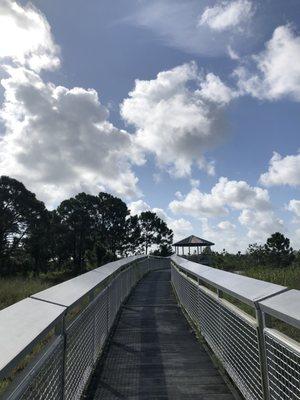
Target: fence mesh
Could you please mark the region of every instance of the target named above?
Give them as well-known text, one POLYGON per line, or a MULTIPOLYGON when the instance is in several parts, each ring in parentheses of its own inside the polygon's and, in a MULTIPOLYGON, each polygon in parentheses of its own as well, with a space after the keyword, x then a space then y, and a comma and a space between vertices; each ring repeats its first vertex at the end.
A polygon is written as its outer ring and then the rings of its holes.
POLYGON ((286 341, 278 337, 268 330, 265 333, 267 360, 268 376, 269 380, 270 400, 300 400, 300 346, 294 345, 295 346, 288 345, 286 341))
POLYGON ((62 398, 62 385, 63 363, 63 340, 62 336, 59 336, 44 355, 31 369, 27 374, 25 379, 8 397, 9 400, 57 400, 62 398))
POLYGON ((66 335, 65 387, 65 398, 68 400, 80 399, 87 381, 92 371, 94 362, 94 325, 95 303, 92 303, 80 314, 67 330, 66 335))
POLYGON ((23 379, 17 387, 11 390, 8 395, 4 397, 13 400, 53 400, 65 398, 67 400, 75 400, 81 397, 96 362, 101 353, 107 336, 122 303, 129 294, 132 288, 148 271, 168 267, 171 261, 154 257, 151 261, 147 258, 133 263, 125 267, 124 270, 115 275, 108 286, 98 294, 66 329, 65 336, 65 346, 62 336, 58 337, 45 354, 39 358, 38 364, 34 364, 31 370, 23 379))
POLYGON ((181 303, 191 317, 199 326, 202 334, 227 371, 241 391, 246 399, 261 400, 263 397, 263 393, 261 377, 259 352, 258 335, 256 324, 244 317, 242 313, 235 308, 225 304, 227 303, 217 298, 217 295, 194 282, 183 273, 179 272, 176 267, 172 267, 172 280, 176 291, 181 303))

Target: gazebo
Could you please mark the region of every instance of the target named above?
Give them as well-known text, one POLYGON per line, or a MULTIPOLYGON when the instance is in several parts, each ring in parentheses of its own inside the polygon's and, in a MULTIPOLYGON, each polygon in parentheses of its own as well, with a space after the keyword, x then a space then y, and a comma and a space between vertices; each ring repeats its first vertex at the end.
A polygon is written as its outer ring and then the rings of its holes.
POLYGON ((173 247, 175 247, 175 253, 179 255, 180 254, 179 250, 181 247, 181 254, 184 255, 184 249, 188 247, 188 253, 190 256, 191 247, 196 249, 195 250, 195 254, 199 255, 200 254, 202 253, 203 247, 209 247, 214 245, 214 243, 198 237, 193 235, 190 236, 178 242, 173 244, 173 247))

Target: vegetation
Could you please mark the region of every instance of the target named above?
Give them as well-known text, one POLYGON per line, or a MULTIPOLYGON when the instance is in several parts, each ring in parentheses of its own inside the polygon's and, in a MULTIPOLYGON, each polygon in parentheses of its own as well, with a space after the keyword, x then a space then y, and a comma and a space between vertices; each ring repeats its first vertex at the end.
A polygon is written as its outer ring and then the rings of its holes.
MULTIPOLYGON (((172 253, 171 245, 174 234, 155 213, 148 211, 132 217, 126 205, 122 200, 107 193, 102 192, 95 196, 81 192, 74 197, 63 201, 55 210, 49 211, 41 201, 19 181, 2 175, 0 182, 0 309, 45 288, 122 256, 140 253, 168 256, 172 253)), ((250 244, 245 253, 232 254, 225 251, 213 252, 208 248, 204 251, 214 267, 240 273, 254 278, 268 281, 300 290, 300 252, 291 249, 289 239, 277 231, 269 237, 264 245, 250 244)))
POLYGON ((0 279, 0 310, 20 300, 40 291, 45 289, 51 285, 51 281, 44 281, 43 279, 37 278, 26 279, 19 277, 15 278, 12 277, 0 279))
POLYGON ((264 245, 259 245, 256 243, 249 245, 247 251, 243 255, 240 251, 236 254, 228 253, 225 249, 220 253, 211 251, 207 248, 205 252, 210 259, 213 266, 224 270, 236 272, 258 279, 264 280, 295 288, 300 289, 300 252, 293 250, 290 246, 290 241, 283 234, 276 232, 269 237, 264 245))
POLYGON ((166 224, 154 212, 145 212, 138 216, 130 216, 130 211, 122 200, 107 193, 100 192, 97 196, 84 193, 80 193, 74 197, 63 201, 55 210, 49 211, 41 201, 20 182, 7 176, 0 176, 0 309, 8 305, 44 288, 123 256, 147 252, 156 246, 156 254, 170 254, 173 234, 166 224))

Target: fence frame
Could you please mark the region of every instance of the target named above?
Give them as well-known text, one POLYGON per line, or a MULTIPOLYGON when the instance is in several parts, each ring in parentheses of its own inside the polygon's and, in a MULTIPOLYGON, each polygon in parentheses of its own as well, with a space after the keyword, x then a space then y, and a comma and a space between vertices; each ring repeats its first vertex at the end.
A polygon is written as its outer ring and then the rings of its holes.
MULTIPOLYGON (((91 366, 94 367, 102 351, 120 307, 135 285, 143 276, 151 270, 161 268, 166 261, 159 257, 154 257, 151 264, 149 256, 141 255, 129 257, 112 262, 35 294, 0 311, 0 381, 8 377, 41 342, 49 336, 48 342, 29 361, 22 371, 18 373, 1 396, 4 400, 31 399, 44 398, 43 395, 23 396, 27 389, 34 393, 34 383, 42 369, 47 367, 47 361, 59 344, 62 348, 59 354, 60 381, 54 381, 58 387, 54 399, 68 399, 67 387, 68 361, 68 343, 70 331, 81 317, 86 314, 91 326, 91 366), (103 313, 101 319, 105 332, 104 342, 96 345, 96 315, 99 308, 92 310, 97 302, 102 301, 103 313), (72 321, 68 321, 68 317, 76 310, 77 314, 72 321), (120 290, 113 292, 110 287, 117 284, 120 290), (113 303, 113 309, 109 308, 113 303)), ((89 380, 92 371, 88 372, 86 377, 81 377, 83 383, 74 389, 75 396, 71 395, 72 400, 79 398, 89 380)), ((51 394, 45 398, 52 399, 51 394)))
MULTIPOLYGON (((275 391, 272 392, 272 377, 270 373, 270 364, 273 358, 267 356, 268 346, 265 341, 271 336, 279 340, 285 350, 292 349, 294 355, 300 357, 300 344, 278 331, 267 326, 268 316, 273 316, 282 321, 299 329, 300 325, 300 290, 290 290, 286 287, 228 272, 192 262, 173 254, 171 258, 172 284, 181 304, 221 362, 228 373, 245 398, 251 400, 257 399, 274 400, 300 399, 300 387, 298 392, 292 380, 300 377, 300 366, 292 371, 285 371, 283 382, 290 387, 290 392, 284 397, 284 388, 278 397, 275 391), (224 349, 230 351, 230 341, 226 336, 226 332, 222 324, 224 316, 221 310, 213 316, 215 326, 220 328, 219 340, 223 348, 219 349, 213 338, 209 336, 205 330, 204 322, 205 308, 199 299, 204 294, 210 297, 217 310, 223 307, 237 315, 240 320, 248 320, 249 324, 257 328, 257 342, 259 358, 261 385, 261 396, 257 397, 247 389, 232 372, 224 357, 224 349), (255 312, 255 319, 235 305, 223 298, 225 294, 251 307, 255 312), (198 294, 198 317, 192 308, 191 299, 195 297, 195 287, 198 294), (183 289, 183 285, 192 285, 190 290, 183 289), (183 279, 187 283, 182 283, 180 288, 179 279, 183 279), (180 278, 175 275, 180 273, 180 278), (290 378, 286 378, 287 374, 290 378)), ((290 367, 287 360, 286 368, 290 367)), ((289 363, 293 363, 292 356, 289 363)))

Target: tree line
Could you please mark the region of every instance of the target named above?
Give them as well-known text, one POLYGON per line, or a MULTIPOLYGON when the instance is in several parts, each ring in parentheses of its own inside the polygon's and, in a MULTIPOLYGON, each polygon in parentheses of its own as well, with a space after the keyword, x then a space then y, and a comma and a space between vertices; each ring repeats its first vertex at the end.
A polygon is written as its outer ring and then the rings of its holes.
POLYGON ((249 245, 245 253, 243 255, 240 251, 235 254, 229 253, 224 249, 220 253, 212 251, 209 248, 205 249, 205 253, 209 255, 213 265, 218 268, 226 270, 242 270, 251 267, 258 267, 283 268, 291 266, 300 266, 300 252, 293 249, 290 245, 290 240, 281 233, 280 232, 276 232, 267 239, 265 244, 260 244, 254 243, 249 245))
POLYGON ((126 204, 119 198, 107 193, 101 192, 96 196, 82 192, 71 198, 64 200, 55 210, 49 211, 41 201, 20 182, 7 176, 0 176, 0 275, 25 274, 37 274, 51 270, 69 269, 75 274, 81 273, 88 269, 94 268, 119 257, 148 252, 156 246, 155 255, 169 255, 172 251, 173 231, 154 213, 149 211, 143 212, 138 216, 132 216, 126 204))

